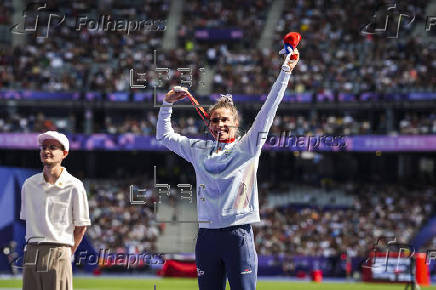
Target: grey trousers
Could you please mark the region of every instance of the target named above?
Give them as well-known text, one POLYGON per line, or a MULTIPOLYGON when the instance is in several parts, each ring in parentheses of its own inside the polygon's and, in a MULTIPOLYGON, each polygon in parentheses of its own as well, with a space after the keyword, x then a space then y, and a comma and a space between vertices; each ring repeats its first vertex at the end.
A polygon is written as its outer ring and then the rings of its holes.
POLYGON ((72 281, 71 248, 64 246, 42 245, 27 245, 24 255, 23 268, 23 290, 73 290, 72 281))

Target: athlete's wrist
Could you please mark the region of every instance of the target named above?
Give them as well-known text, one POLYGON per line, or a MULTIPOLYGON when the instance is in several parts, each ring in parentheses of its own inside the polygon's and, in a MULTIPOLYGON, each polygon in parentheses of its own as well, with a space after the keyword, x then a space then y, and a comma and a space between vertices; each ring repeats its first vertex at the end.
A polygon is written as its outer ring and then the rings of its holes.
POLYGON ((281 70, 289 74, 291 74, 293 70, 294 69, 291 69, 288 65, 284 64, 283 64, 281 68, 281 70))

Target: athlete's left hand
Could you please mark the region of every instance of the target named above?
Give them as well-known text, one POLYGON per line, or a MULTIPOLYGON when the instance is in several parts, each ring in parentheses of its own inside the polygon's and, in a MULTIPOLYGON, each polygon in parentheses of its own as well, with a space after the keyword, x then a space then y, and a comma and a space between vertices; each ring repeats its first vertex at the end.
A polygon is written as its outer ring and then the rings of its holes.
POLYGON ((166 101, 170 103, 173 103, 184 98, 189 94, 190 94, 187 89, 188 88, 180 87, 176 86, 167 93, 164 99, 166 101))

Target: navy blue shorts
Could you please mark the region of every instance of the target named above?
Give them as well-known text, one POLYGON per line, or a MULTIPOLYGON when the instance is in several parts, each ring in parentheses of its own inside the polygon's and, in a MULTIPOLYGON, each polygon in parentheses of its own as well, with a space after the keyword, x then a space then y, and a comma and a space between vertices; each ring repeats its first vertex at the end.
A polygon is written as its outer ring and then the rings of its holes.
POLYGON ((199 228, 195 251, 199 289, 202 290, 224 290, 226 285, 226 277, 229 281, 231 290, 255 290, 257 278, 257 255, 255 250, 253 233, 251 225, 241 225, 218 229, 209 229, 199 228))

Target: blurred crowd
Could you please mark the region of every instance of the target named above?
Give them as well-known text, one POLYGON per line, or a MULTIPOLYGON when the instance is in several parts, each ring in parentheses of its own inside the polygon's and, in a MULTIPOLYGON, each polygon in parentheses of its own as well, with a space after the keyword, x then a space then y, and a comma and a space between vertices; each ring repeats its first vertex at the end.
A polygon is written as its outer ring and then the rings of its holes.
POLYGON ((340 115, 324 114, 312 119, 304 116, 280 115, 276 116, 271 129, 271 133, 276 134, 280 134, 280 132, 290 132, 294 135, 302 136, 303 135, 329 135, 340 136, 357 135, 380 134, 410 134, 414 135, 423 134, 436 134, 436 113, 423 114, 419 114, 408 112, 403 115, 397 122, 394 122, 392 130, 388 130, 386 116, 382 114, 371 120, 367 117, 357 117, 350 114, 338 114, 340 115))
POLYGON ((3 0, 0 4, 0 25, 10 25, 11 23, 11 16, 13 12, 12 1, 10 0, 3 0))
POLYGON ((436 206, 434 200, 435 188, 428 188, 411 190, 401 186, 390 185, 378 186, 367 186, 355 187, 349 192, 355 199, 353 208, 335 209, 325 209, 313 207, 300 207, 267 208, 265 204, 260 206, 262 223, 254 228, 257 253, 264 255, 281 255, 285 254, 333 257, 346 254, 350 257, 365 257, 380 237, 395 237, 399 243, 409 243, 426 220, 434 213, 436 206))
POLYGON ((157 253, 156 242, 163 229, 152 222, 154 217, 152 203, 153 199, 148 205, 131 205, 129 202, 129 188, 127 183, 118 183, 112 180, 107 182, 101 181, 96 181, 90 182, 89 195, 88 199, 89 203, 92 225, 87 232, 92 241, 95 249, 110 249, 112 253, 139 253, 148 252, 157 253))
MULTIPOLYGON (((96 1, 83 0, 77 1, 56 3, 52 1, 47 1, 47 9, 55 9, 66 14, 65 24, 51 28, 49 38, 27 36, 27 45, 12 47, 0 48, 0 88, 28 89, 54 91, 80 91, 84 90, 105 92, 110 91, 124 91, 129 89, 129 70, 133 68, 139 72, 150 71, 153 64, 153 50, 160 47, 166 23, 169 6, 169 1, 165 0, 140 1, 124 2, 108 0, 96 1), (102 16, 123 20, 143 21, 148 24, 140 31, 134 31, 128 34, 120 29, 115 31, 104 31, 104 26, 94 30, 89 24, 76 31, 80 17, 86 17, 91 20, 100 20, 102 16)), ((174 59, 167 59, 167 63, 159 63, 163 66, 169 63, 174 59)), ((161 55, 159 60, 164 59, 161 55)))
MULTIPOLYGON (((388 7, 380 6, 380 1, 306 1, 286 1, 282 15, 278 21, 273 37, 275 50, 263 50, 253 49, 253 42, 243 50, 230 50, 224 45, 220 46, 214 79, 214 92, 226 91, 250 94, 263 94, 268 90, 274 80, 282 62, 277 56, 277 52, 281 47, 281 38, 289 31, 300 31, 303 37, 299 49, 302 55, 301 60, 291 82, 296 92, 322 92, 327 89, 348 93, 371 92, 395 92, 431 90, 436 63, 434 58, 436 46, 423 43, 419 37, 413 37, 412 26, 401 28, 401 33, 398 38, 389 39, 385 36, 365 35, 360 33, 365 24, 371 23, 373 14, 388 7)), ((405 11, 413 11, 417 16, 415 21, 422 21, 428 1, 415 1, 411 4, 398 6, 405 11)), ((385 17, 378 18, 384 21, 385 17)), ((378 23, 378 27, 384 23, 378 23)))
MULTIPOLYGON (((230 1, 208 0, 210 1, 200 0, 189 1, 189 5, 185 5, 183 8, 181 24, 178 28, 178 41, 189 46, 195 45, 191 42, 196 38, 195 31, 200 28, 217 28, 221 29, 232 28, 237 28, 243 30, 244 36, 242 40, 244 48, 253 48, 253 40, 259 39, 265 26, 268 12, 274 0, 252 0, 230 1)), ((207 49, 207 55, 212 64, 216 63, 217 52, 213 46, 211 49, 207 49)))
MULTIPOLYGON (((184 5, 179 26, 173 29, 166 26, 169 15, 170 0, 163 0, 123 2, 109 0, 87 1, 77 2, 48 3, 72 17, 67 17, 65 25, 54 28, 47 39, 28 36, 26 45, 0 48, 0 88, 28 89, 58 91, 90 91, 109 92, 130 90, 129 81, 129 71, 133 68, 137 73, 146 73, 142 78, 149 87, 157 84, 159 78, 168 87, 181 83, 185 75, 176 68, 189 68, 193 75, 193 91, 199 89, 200 69, 207 64, 212 72, 213 92, 219 93, 264 94, 269 90, 283 62, 277 53, 282 47, 281 37, 289 31, 299 31, 304 36, 300 46, 302 57, 298 68, 291 81, 293 89, 297 92, 321 92, 328 90, 350 93, 373 92, 384 93, 418 91, 431 91, 435 82, 435 46, 423 42, 420 36, 415 36, 412 25, 407 26, 403 24, 398 38, 361 33, 363 27, 372 22, 374 13, 388 9, 376 1, 312 0, 287 0, 272 33, 273 49, 258 49, 257 45, 266 27, 267 15, 273 5, 273 0, 240 1, 196 0, 184 5), (161 21, 162 25, 140 32, 101 31, 88 29, 74 30, 77 15, 111 15, 113 18, 161 21), (196 29, 235 28, 242 30, 243 36, 240 40, 209 42, 196 38, 196 29), (164 30, 176 29, 173 42, 178 42, 177 48, 163 50, 164 30), (154 69, 153 50, 157 50, 156 67, 169 69, 168 75, 164 72, 160 75, 154 69)), ((415 23, 424 20, 427 1, 417 0, 410 4, 399 4, 398 9, 416 14, 415 23)), ((7 10, 10 2, 0 5, 0 11, 7 10)), ((9 22, 7 15, 0 21, 9 22)))
MULTIPOLYGON (((333 135, 338 136, 380 134, 402 134, 413 135, 436 134, 436 112, 432 111, 426 113, 422 112, 406 112, 397 118, 390 131, 388 128, 385 114, 379 114, 371 117, 340 113, 323 113, 311 118, 307 113, 303 114, 284 111, 279 111, 274 119, 270 132, 273 135, 279 135, 284 132, 288 134, 301 136, 308 135, 333 135)), ((81 116, 73 114, 66 114, 62 116, 46 116, 42 111, 34 113, 0 113, 0 133, 38 133, 50 130, 56 130, 66 133, 85 133, 84 129, 79 126, 81 116)), ((101 120, 94 120, 91 133, 121 134, 130 133, 147 136, 156 136, 157 111, 146 111, 142 115, 108 114, 101 120)), ((188 114, 175 114, 172 120, 172 126, 177 133, 187 136, 199 136, 208 132, 202 120, 192 112, 188 114)), ((245 133, 251 126, 243 114, 248 112, 240 111, 240 130, 245 133)))
MULTIPOLYGON (((398 38, 388 38, 397 27, 390 22, 386 36, 365 35, 360 33, 367 23, 376 22, 369 30, 381 27, 385 23, 388 7, 392 6, 392 2, 371 0, 367 1, 339 1, 335 0, 313 1, 303 1, 295 0, 293 5, 286 4, 281 18, 277 27, 277 32, 274 36, 276 44, 287 31, 300 31, 303 36, 301 47, 303 61, 296 76, 296 89, 301 91, 312 90, 322 90, 326 88, 347 92, 368 91, 385 92, 417 89, 421 90, 432 89, 430 84, 434 79, 434 72, 436 64, 434 57, 434 47, 423 43, 420 38, 414 36, 413 25, 401 25, 398 38)), ((427 1, 422 0, 412 2, 397 1, 398 10, 405 14, 416 15, 415 22, 425 21, 427 1)))
POLYGON ((12 113, 10 114, 6 113, 0 114, 0 133, 39 133, 52 130, 57 130, 64 133, 69 133, 73 132, 75 120, 73 116, 69 118, 65 117, 58 117, 60 118, 52 117, 48 118, 41 112, 33 114, 26 114, 12 113))

